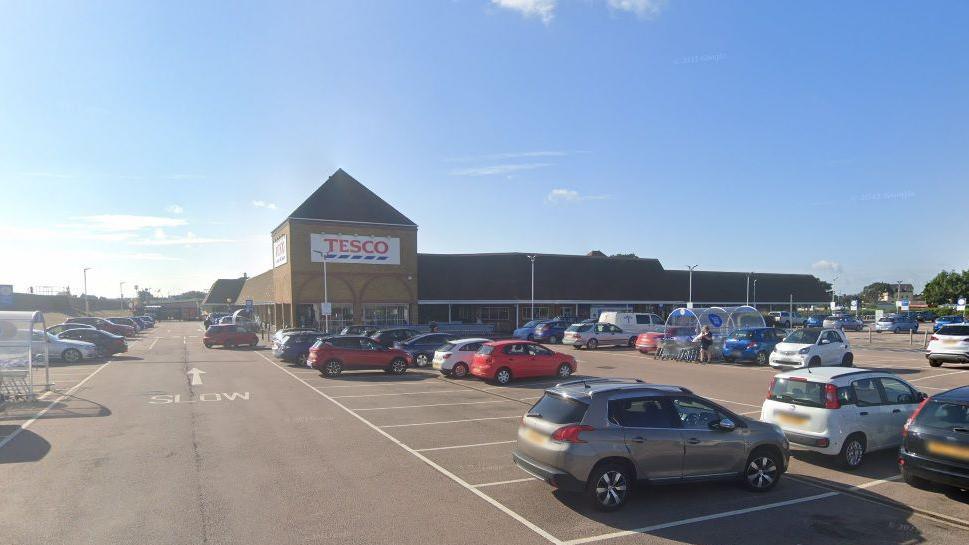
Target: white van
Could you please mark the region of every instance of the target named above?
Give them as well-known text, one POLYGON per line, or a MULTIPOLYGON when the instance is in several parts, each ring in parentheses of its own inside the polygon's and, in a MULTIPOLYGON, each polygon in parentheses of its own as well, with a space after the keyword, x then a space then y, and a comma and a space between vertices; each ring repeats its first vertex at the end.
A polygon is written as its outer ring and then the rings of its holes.
POLYGON ((646 313, 640 313, 624 311, 605 311, 600 314, 598 321, 600 323, 608 323, 617 326, 625 332, 636 335, 647 332, 655 332, 660 333, 665 331, 665 321, 656 314, 646 313))

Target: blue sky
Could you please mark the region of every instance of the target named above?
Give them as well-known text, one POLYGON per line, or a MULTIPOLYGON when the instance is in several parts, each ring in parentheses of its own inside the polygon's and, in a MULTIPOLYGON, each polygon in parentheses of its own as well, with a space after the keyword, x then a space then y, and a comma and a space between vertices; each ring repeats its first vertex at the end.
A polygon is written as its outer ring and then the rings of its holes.
POLYGON ((966 2, 803 3, 628 0, 478 0, 403 2, 357 0, 326 2, 6 2, 0 25, 0 282, 16 286, 68 285, 78 293, 85 265, 92 294, 116 295, 121 281, 173 292, 208 287, 214 278, 261 273, 272 265, 269 231, 340 166, 418 223, 421 252, 523 251, 584 253, 592 249, 659 258, 667 268, 814 273, 849 292, 875 280, 913 282, 917 288, 942 268, 967 268, 969 231, 963 208, 969 163, 969 66, 964 25, 969 12, 966 2))

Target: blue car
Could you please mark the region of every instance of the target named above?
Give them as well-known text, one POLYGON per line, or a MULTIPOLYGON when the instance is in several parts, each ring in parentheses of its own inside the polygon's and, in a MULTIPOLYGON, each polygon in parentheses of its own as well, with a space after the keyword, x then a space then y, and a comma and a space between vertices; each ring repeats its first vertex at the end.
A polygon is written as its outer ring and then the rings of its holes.
POLYGON ((823 314, 814 314, 816 315, 811 315, 805 320, 804 327, 817 328, 823 327, 823 322, 827 315, 823 314))
POLYGON ((534 333, 536 326, 543 322, 542 320, 531 320, 513 331, 513 337, 525 340, 534 340, 534 333))
POLYGON ((723 354, 725 361, 752 361, 760 365, 768 365, 769 357, 776 344, 782 342, 786 335, 786 331, 780 328, 760 327, 742 328, 730 333, 724 341, 723 354))
POLYGON ((294 333, 282 336, 281 340, 274 341, 272 347, 273 356, 285 362, 294 362, 305 366, 309 350, 316 342, 319 339, 327 337, 321 333, 299 332, 294 333))
POLYGON ((937 332, 940 328, 946 325, 953 324, 965 323, 966 321, 964 317, 960 315, 949 315, 940 317, 935 320, 933 328, 933 332, 937 332))
POLYGON ((550 344, 556 344, 561 342, 566 329, 571 325, 571 322, 564 320, 550 320, 541 322, 534 327, 533 334, 533 340, 540 342, 546 342, 550 344))
POLYGON ((404 341, 395 342, 393 347, 406 351, 413 359, 415 366, 420 367, 426 367, 432 362, 435 351, 449 341, 458 337, 449 333, 427 333, 414 336, 404 341))

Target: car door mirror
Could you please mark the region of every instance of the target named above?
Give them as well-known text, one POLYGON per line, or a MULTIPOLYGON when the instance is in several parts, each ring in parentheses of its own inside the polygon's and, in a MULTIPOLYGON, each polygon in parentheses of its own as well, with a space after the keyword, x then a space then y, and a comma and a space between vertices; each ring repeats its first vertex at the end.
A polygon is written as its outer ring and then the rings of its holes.
POLYGON ((920 392, 922 391, 918 392, 917 397, 919 401, 922 401, 928 398, 928 395, 924 392, 920 392))
POLYGON ((732 431, 736 429, 736 425, 730 418, 724 418, 718 421, 711 422, 710 427, 713 429, 721 431, 728 432, 732 431))
POLYGON ((819 345, 826 345, 830 344, 830 340, 828 339, 823 339, 819 341, 819 345))

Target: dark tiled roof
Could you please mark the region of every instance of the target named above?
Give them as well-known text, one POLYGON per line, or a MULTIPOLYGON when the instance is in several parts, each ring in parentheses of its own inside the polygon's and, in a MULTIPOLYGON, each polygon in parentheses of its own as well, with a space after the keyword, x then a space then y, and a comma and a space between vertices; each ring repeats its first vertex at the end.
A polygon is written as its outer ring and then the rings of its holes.
POLYGON ((217 279, 212 285, 202 305, 225 305, 227 299, 231 299, 234 304, 246 281, 246 277, 234 279, 217 279))
MULTIPOLYGON (((689 283, 687 271, 665 270, 657 259, 537 254, 535 265, 535 299, 542 300, 618 301, 685 301, 688 297, 689 283)), ((419 300, 529 300, 531 283, 529 254, 519 253, 500 254, 418 254, 419 300)), ((819 281, 811 275, 757 273, 751 277, 757 279, 756 301, 784 302, 793 294, 796 302, 823 302, 828 297, 819 281)), ((746 273, 729 272, 695 271, 693 281, 693 298, 695 303, 743 303, 746 299, 746 273)))
POLYGON ((318 189, 290 214, 288 218, 298 218, 363 223, 371 223, 416 226, 413 222, 354 178, 341 169, 337 169, 318 189))
POLYGON ((263 273, 246 279, 245 283, 237 297, 236 304, 241 305, 245 304, 246 299, 251 299, 256 303, 274 301, 273 269, 270 269, 263 273))

